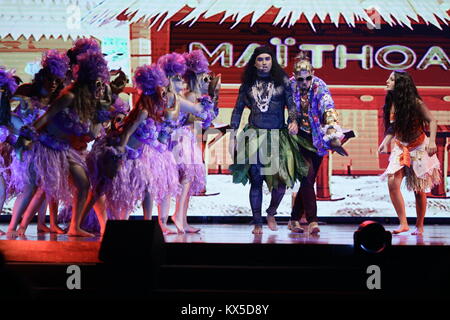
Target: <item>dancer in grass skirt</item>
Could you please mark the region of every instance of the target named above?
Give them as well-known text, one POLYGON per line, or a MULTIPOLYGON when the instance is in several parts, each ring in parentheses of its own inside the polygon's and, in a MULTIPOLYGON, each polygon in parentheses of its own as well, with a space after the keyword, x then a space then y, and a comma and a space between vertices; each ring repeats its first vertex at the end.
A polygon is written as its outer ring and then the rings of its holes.
POLYGON ((409 191, 413 191, 415 196, 417 220, 415 229, 411 234, 416 235, 422 235, 424 231, 424 221, 427 205, 426 193, 434 186, 440 183, 441 178, 440 165, 436 155, 437 147, 435 142, 437 127, 437 123, 433 116, 420 97, 412 78, 407 72, 399 70, 391 73, 386 82, 387 93, 384 108, 384 123, 386 130, 386 135, 378 150, 381 153, 386 153, 390 144, 394 141, 388 167, 381 177, 387 178, 390 197, 400 221, 400 226, 392 232, 396 234, 406 232, 410 229, 407 222, 404 200, 400 188, 403 178, 406 177, 406 185, 409 191), (425 133, 425 125, 429 125, 430 133, 428 138, 425 133))

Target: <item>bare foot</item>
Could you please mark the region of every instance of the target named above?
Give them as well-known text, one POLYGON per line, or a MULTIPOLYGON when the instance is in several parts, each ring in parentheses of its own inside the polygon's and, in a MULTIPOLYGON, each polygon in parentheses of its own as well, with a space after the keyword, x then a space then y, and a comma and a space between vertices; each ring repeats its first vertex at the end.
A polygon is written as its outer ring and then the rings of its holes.
POLYGON ((17 231, 17 235, 20 237, 24 236, 26 231, 26 228, 21 226, 20 225, 17 231))
POLYGON ((277 231, 278 230, 277 223, 275 217, 271 215, 267 215, 267 218, 266 218, 269 229, 273 231, 277 231))
POLYGON ((185 232, 188 233, 199 233, 201 229, 200 228, 196 228, 191 226, 187 224, 185 224, 184 227, 185 232))
POLYGON ((55 225, 50 227, 50 232, 53 233, 60 234, 64 234, 67 232, 61 228, 57 225, 55 225))
POLYGON ((180 234, 184 234, 185 232, 182 219, 181 221, 175 216, 176 217, 172 216, 170 217, 176 228, 178 233, 180 234))
POLYGON ((253 234, 263 234, 263 230, 262 226, 255 225, 253 230, 252 231, 253 234))
POLYGON ((175 230, 171 229, 166 225, 164 224, 160 224, 160 226, 161 230, 164 235, 173 234, 177 234, 177 232, 175 230))
POLYGON ((419 235, 419 236, 423 235, 424 231, 424 228, 422 227, 416 227, 414 231, 410 234, 415 235, 419 235))
POLYGON ((6 235, 8 239, 14 239, 18 237, 17 231, 15 230, 7 230, 7 231, 6 235))
POLYGON ((398 229, 392 231, 393 234, 398 234, 409 231, 409 227, 407 225, 405 226, 400 225, 398 229))
POLYGON ((37 227, 37 232, 40 233, 50 233, 51 231, 51 229, 45 224, 38 224, 37 227))
POLYGON ((67 234, 68 236, 79 237, 94 237, 94 234, 92 234, 83 230, 80 228, 70 228, 67 234))

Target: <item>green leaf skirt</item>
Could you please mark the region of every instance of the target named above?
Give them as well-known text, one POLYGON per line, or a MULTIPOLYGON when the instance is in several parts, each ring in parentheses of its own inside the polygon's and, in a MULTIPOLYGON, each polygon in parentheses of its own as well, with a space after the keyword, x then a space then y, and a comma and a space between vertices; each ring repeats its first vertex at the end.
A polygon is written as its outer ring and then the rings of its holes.
POLYGON ((301 181, 302 178, 307 175, 309 168, 300 151, 300 145, 306 149, 315 152, 316 151, 311 142, 298 135, 290 135, 287 128, 279 129, 263 129, 252 127, 247 125, 238 136, 234 163, 229 168, 233 176, 233 183, 241 183, 245 186, 250 179, 249 172, 250 166, 257 163, 257 158, 262 165, 261 173, 269 189, 276 188, 279 183, 284 183, 288 188, 292 188, 296 181, 301 181))

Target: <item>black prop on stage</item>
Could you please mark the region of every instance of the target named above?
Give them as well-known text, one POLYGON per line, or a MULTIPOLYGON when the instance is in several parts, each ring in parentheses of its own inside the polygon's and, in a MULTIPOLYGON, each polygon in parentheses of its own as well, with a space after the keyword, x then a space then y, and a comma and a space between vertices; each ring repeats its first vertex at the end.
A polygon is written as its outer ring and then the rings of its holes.
POLYGON ((131 263, 144 261, 146 263, 158 263, 163 252, 164 238, 158 222, 154 221, 132 220, 108 220, 103 238, 101 244, 99 252, 99 259, 106 263, 131 263))
POLYGON ((109 220, 106 226, 105 233, 102 240, 99 252, 99 259, 105 263, 98 265, 98 275, 102 280, 101 291, 105 298, 110 298, 115 299, 120 297, 128 299, 140 299, 150 297, 157 283, 160 266, 165 261, 165 242, 158 221, 132 220, 109 220))

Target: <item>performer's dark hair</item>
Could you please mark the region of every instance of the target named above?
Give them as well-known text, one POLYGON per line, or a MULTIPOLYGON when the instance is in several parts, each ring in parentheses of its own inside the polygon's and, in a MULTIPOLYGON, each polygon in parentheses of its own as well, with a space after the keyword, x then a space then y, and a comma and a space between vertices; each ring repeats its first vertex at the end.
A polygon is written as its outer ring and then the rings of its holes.
POLYGON ((270 73, 272 79, 276 85, 283 85, 284 80, 287 76, 286 72, 283 69, 278 62, 275 54, 271 48, 266 46, 262 46, 255 49, 243 73, 241 78, 242 84, 250 85, 250 86, 254 84, 257 78, 257 71, 255 65, 256 57, 261 54, 266 53, 272 56, 272 67, 270 73))
POLYGON ((419 94, 412 78, 407 72, 401 71, 394 71, 395 82, 394 89, 388 92, 385 98, 385 103, 383 109, 384 125, 386 130, 390 124, 390 110, 392 105, 395 105, 394 112, 395 121, 393 125, 393 133, 405 142, 409 142, 417 136, 417 130, 423 130, 426 123, 426 120, 420 106, 421 98, 419 94))
POLYGON ((10 124, 11 120, 11 113, 10 100, 11 96, 8 90, 4 89, 2 96, 1 94, 0 109, 0 125, 4 125, 6 126, 10 124))
POLYGON ((136 120, 141 110, 146 110, 148 114, 148 117, 152 118, 155 122, 160 122, 164 121, 164 102, 162 98, 163 94, 162 89, 164 88, 158 87, 155 93, 149 95, 141 94, 137 102, 134 107, 128 114, 123 121, 122 127, 123 132, 127 130, 131 127, 136 120))
MULTIPOLYGON (((31 96, 39 97, 39 99, 42 95, 42 94, 41 90, 44 85, 44 80, 53 81, 56 77, 51 73, 49 69, 45 68, 41 68, 35 75, 32 81, 31 96)), ((52 103, 59 95, 64 87, 63 82, 64 81, 60 81, 57 86, 55 90, 51 95, 48 103, 52 103)))

